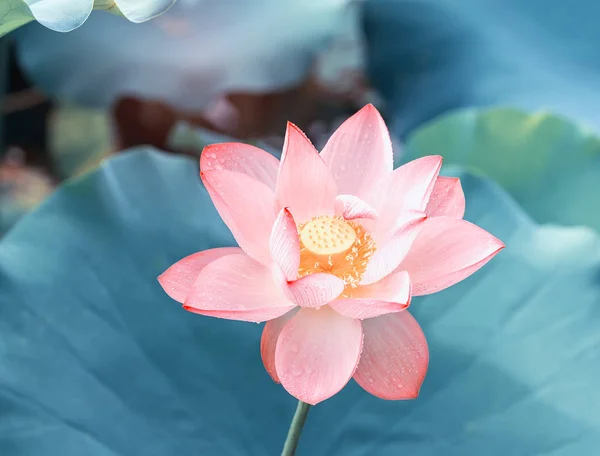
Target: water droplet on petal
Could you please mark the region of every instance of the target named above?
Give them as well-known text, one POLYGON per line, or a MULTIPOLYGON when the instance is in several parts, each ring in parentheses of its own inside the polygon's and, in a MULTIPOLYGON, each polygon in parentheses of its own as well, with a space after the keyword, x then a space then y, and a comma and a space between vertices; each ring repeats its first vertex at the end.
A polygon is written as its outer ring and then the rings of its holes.
POLYGON ((295 368, 292 369, 291 373, 294 377, 298 377, 302 376, 304 372, 303 369, 295 367, 295 368))

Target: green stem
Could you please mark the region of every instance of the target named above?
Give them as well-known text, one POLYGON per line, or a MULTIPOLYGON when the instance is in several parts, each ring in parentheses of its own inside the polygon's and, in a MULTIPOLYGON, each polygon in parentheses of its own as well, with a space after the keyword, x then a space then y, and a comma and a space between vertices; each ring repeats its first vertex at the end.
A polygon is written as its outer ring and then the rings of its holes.
POLYGON ((306 420, 308 412, 312 406, 299 400, 297 408, 289 429, 288 434, 281 456, 294 456, 304 424, 306 420))

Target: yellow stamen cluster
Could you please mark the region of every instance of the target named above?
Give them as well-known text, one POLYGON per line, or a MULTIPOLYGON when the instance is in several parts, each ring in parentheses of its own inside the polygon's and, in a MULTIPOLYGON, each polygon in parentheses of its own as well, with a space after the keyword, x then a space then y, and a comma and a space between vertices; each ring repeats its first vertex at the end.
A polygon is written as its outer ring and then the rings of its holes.
POLYGON ((367 231, 359 224, 351 221, 347 221, 340 217, 322 216, 317 217, 298 227, 301 247, 300 256, 299 277, 319 272, 332 274, 344 280, 346 287, 341 296, 351 296, 352 290, 358 286, 370 258, 376 250, 375 241, 367 231))

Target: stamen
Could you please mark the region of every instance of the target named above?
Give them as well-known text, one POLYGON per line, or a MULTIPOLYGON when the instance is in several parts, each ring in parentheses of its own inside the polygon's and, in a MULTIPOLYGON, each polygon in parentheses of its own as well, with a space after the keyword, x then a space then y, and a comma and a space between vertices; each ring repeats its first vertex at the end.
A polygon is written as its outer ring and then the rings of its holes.
POLYGON ((323 216, 317 217, 303 225, 299 226, 301 246, 301 252, 299 272, 300 277, 319 272, 329 273, 341 278, 346 282, 346 287, 341 296, 349 297, 360 282, 370 258, 376 249, 375 241, 367 231, 359 224, 353 221, 347 221, 340 217, 323 216))

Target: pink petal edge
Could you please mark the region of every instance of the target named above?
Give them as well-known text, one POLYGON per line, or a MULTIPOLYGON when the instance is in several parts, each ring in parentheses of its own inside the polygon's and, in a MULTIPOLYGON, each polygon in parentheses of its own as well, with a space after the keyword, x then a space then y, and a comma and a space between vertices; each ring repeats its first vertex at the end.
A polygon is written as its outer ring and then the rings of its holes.
POLYGON ((279 335, 284 327, 297 312, 300 308, 296 308, 275 319, 266 322, 265 326, 262 333, 260 347, 262 360, 266 370, 275 383, 280 383, 275 366, 275 354, 276 346, 279 335))
POLYGON ((435 217, 426 219, 409 252, 398 268, 409 272, 413 285, 413 296, 419 296, 437 292, 465 279, 479 269, 505 247, 501 241, 483 229, 467 221, 449 217, 435 217))
POLYGON ((397 227, 398 219, 403 217, 403 214, 409 211, 415 211, 424 212, 432 192, 442 164, 442 156, 426 156, 405 164, 395 170, 377 187, 375 198, 377 202, 374 206, 380 214, 373 234, 376 239, 386 239, 393 235, 397 227))
POLYGON ((380 281, 371 285, 358 287, 355 292, 356 297, 348 298, 342 298, 334 301, 329 304, 335 311, 349 318, 364 319, 372 318, 387 314, 405 310, 410 305, 411 295, 411 285, 409 275, 405 270, 389 275, 380 281))
POLYGON ((352 298, 344 298, 334 301, 329 304, 331 308, 341 315, 351 318, 361 320, 373 318, 392 313, 403 311, 408 308, 409 303, 399 303, 374 299, 360 298, 356 299, 352 298))
POLYGON ((429 360, 429 354, 426 339, 418 323, 407 310, 363 321, 364 344, 360 362, 354 376, 355 381, 368 392, 382 399, 393 400, 413 399, 417 397, 426 374, 429 360))
POLYGON ((346 283, 341 279, 333 275, 325 273, 314 273, 294 281, 287 282, 289 296, 291 300, 301 307, 318 308, 337 298, 343 292, 346 283))
POLYGON ((228 319, 257 322, 265 321, 279 317, 295 307, 276 284, 270 269, 263 266, 245 254, 232 254, 220 258, 207 265, 200 273, 184 303, 184 309, 198 314, 228 319))
POLYGON ((277 341, 275 353, 275 361, 276 371, 282 385, 291 395, 304 402, 314 405, 334 395, 346 385, 352 376, 359 362, 362 345, 362 329, 360 321, 343 317, 327 307, 319 309, 302 308, 282 329, 277 341))
POLYGON ((264 184, 272 190, 275 190, 276 183, 279 166, 279 160, 267 152, 252 145, 241 143, 221 143, 206 146, 203 150, 200 157, 200 168, 202 172, 217 170, 228 170, 242 173, 264 184))
POLYGON ((158 281, 167 295, 180 303, 184 302, 200 272, 204 267, 213 261, 226 255, 239 254, 243 252, 239 247, 225 247, 223 248, 216 248, 198 252, 185 257, 172 265, 158 277, 158 281))
POLYGON ((361 280, 361 285, 368 285, 379 281, 395 270, 409 252, 413 243, 419 234, 422 225, 426 219, 425 213, 414 211, 410 211, 405 214, 394 234, 383 246, 378 245, 376 251, 370 259, 364 274, 361 280))
POLYGON ((339 193, 353 195, 371 203, 368 199, 374 182, 378 182, 393 170, 393 156, 391 139, 385 123, 374 105, 368 104, 342 124, 333 134, 321 152, 321 156, 329 168, 337 185, 339 193))
POLYGON ((429 217, 433 217, 446 216, 461 219, 464 217, 466 203, 463 190, 459 179, 450 177, 440 177, 436 181, 427 206, 425 211, 429 217))
POLYGON ((300 262, 300 242, 296 224, 292 215, 287 208, 283 208, 280 212, 273 226, 270 239, 270 251, 272 260, 276 262, 284 274, 287 280, 295 280, 298 275, 298 270, 300 262))
POLYGON ((288 123, 283 151, 276 188, 276 197, 279 207, 288 207, 297 223, 303 223, 316 216, 325 215, 333 215, 335 199, 337 190, 333 177, 320 156, 309 140, 299 128, 292 124, 288 123))
POLYGON ((276 218, 274 196, 273 192, 264 184, 244 174, 231 171, 210 171, 201 173, 202 180, 219 214, 231 231, 237 242, 244 252, 266 266, 271 263, 269 244, 271 231, 276 218))
POLYGON ((378 216, 376 210, 367 203, 355 196, 351 195, 338 195, 336 198, 336 214, 341 216, 347 220, 351 220, 365 218, 370 219, 374 219, 378 216))

